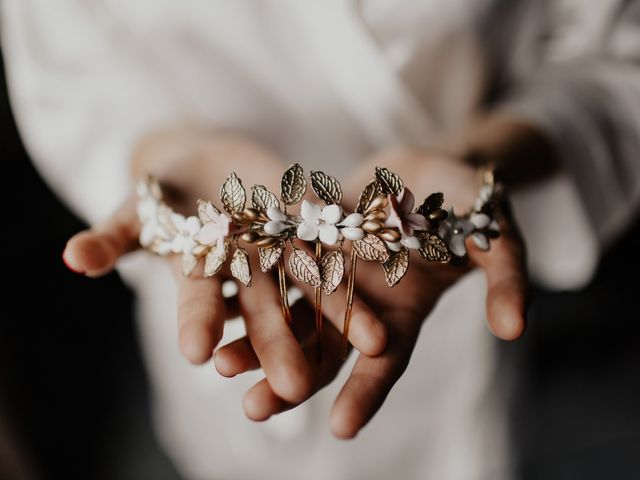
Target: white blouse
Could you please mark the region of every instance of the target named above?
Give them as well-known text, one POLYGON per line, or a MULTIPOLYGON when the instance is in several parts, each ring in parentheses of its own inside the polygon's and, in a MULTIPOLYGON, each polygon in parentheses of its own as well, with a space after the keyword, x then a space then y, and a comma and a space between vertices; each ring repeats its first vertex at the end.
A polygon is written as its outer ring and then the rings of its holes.
MULTIPOLYGON (((27 149, 46 180, 71 208, 92 223, 108 216, 130 190, 128 163, 133 144, 148 131, 178 122, 223 126, 239 130, 272 147, 286 159, 342 177, 364 156, 391 145, 428 145, 433 137, 462 128, 481 108, 504 109, 535 123, 555 139, 567 167, 557 177, 514 194, 515 210, 529 247, 531 274, 552 288, 575 288, 589 281, 603 247, 615 239, 635 216, 640 198, 640 66, 639 2, 611 0, 508 1, 504 0, 322 0, 216 0, 2 0, 2 36, 12 105, 27 149)), ((510 478, 501 395, 492 382, 495 364, 491 338, 483 324, 484 285, 482 275, 473 273, 448 292, 426 323, 410 366, 373 422, 351 443, 338 442, 329 434, 328 411, 348 368, 336 382, 298 409, 259 425, 244 419, 241 408, 242 393, 261 373, 230 380, 218 378, 211 364, 193 368, 178 353, 172 278, 162 261, 138 253, 122 263, 120 271, 138 295, 140 337, 154 388, 154 414, 160 439, 186 478, 288 478, 329 479, 376 478, 510 478)), ((227 329, 226 340, 241 335, 242 323, 232 322, 227 329)))

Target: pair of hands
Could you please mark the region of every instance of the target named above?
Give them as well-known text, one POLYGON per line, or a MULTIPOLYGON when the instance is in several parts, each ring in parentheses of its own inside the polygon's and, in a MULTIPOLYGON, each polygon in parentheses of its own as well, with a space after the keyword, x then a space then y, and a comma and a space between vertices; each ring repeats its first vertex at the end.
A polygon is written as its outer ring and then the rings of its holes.
MULTIPOLYGON (((323 362, 315 361, 315 335, 312 304, 314 296, 313 288, 299 284, 306 297, 291 308, 294 324, 291 328, 283 321, 278 287, 271 275, 255 274, 251 288, 240 287, 237 297, 226 299, 222 297, 222 282, 231 277, 227 271, 208 279, 202 276, 202 265, 189 277, 182 277, 179 258, 170 258, 177 282, 179 341, 181 351, 192 363, 202 364, 213 356, 216 368, 221 375, 230 377, 261 367, 266 376, 246 393, 243 404, 247 417, 259 421, 299 405, 334 379, 343 363, 340 352, 346 293, 344 282, 334 294, 323 297, 323 312, 326 322, 322 338, 323 362), (215 350, 222 336, 225 321, 239 314, 245 319, 247 336, 215 350)), ((442 293, 469 270, 450 266, 425 262, 415 256, 404 280, 390 292, 378 264, 358 262, 358 278, 356 284, 349 340, 359 354, 351 374, 337 397, 331 413, 331 429, 338 438, 352 438, 373 417, 408 364, 422 324, 442 293)), ((245 185, 263 184, 276 192, 281 173, 287 166, 262 147, 236 136, 168 132, 143 141, 133 157, 133 176, 150 173, 168 186, 169 204, 190 214, 197 198, 215 198, 220 185, 231 170, 236 172, 245 185)), ((492 243, 491 252, 482 252, 468 244, 472 264, 485 270, 488 285, 487 316, 490 330, 499 338, 510 340, 517 338, 524 331, 527 290, 523 245, 514 224, 504 222, 499 238, 492 243)), ((472 204, 479 189, 475 169, 449 158, 434 156, 417 150, 395 150, 363 162, 349 181, 345 183, 345 205, 354 205, 361 190, 369 181, 375 166, 384 166, 397 173, 420 195, 442 190, 447 204, 462 212, 472 204)), ((136 214, 136 198, 134 194, 103 224, 78 234, 69 240, 63 256, 70 269, 97 278, 112 270, 120 257, 138 248, 139 223, 136 214)))

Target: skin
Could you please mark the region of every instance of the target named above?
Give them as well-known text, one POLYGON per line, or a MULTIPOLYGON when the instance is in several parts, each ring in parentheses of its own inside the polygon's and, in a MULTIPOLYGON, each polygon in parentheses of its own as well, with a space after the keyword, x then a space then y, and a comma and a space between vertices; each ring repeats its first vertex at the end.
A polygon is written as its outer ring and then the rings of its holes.
MULTIPOLYGON (((188 278, 181 276, 178 258, 169 258, 177 281, 179 342, 181 352, 196 365, 213 358, 219 374, 230 377, 262 367, 266 376, 246 393, 242 403, 248 418, 261 421, 300 404, 334 379, 342 365, 339 352, 346 294, 346 281, 332 295, 322 297, 326 329, 322 338, 324 361, 316 363, 312 308, 313 288, 302 287, 307 300, 294 304, 292 329, 283 322, 277 284, 270 275, 254 274, 251 289, 240 288, 237 298, 224 300, 221 291, 222 282, 230 277, 228 271, 207 279, 202 278, 202 266, 188 278), (215 350, 222 335, 225 320, 241 313, 246 324, 247 336, 215 350)), ((487 312, 488 327, 499 339, 514 340, 524 332, 528 291, 524 246, 514 223, 504 220, 500 238, 492 242, 490 252, 481 252, 468 245, 472 265, 466 269, 425 262, 412 253, 410 270, 391 296, 379 266, 361 261, 358 265, 358 277, 371 280, 357 282, 349 340, 358 354, 355 366, 335 401, 330 418, 331 430, 340 439, 354 438, 380 408, 389 392, 406 369, 422 325, 440 296, 472 267, 484 269, 488 281, 487 312)), ((268 150, 240 136, 186 129, 158 132, 140 142, 132 161, 132 175, 135 179, 148 172, 158 178, 169 193, 168 202, 178 211, 190 213, 197 198, 217 199, 217 188, 232 169, 247 187, 259 183, 277 192, 281 173, 287 166, 268 150)), ((360 191, 369 181, 375 166, 385 166, 407 180, 418 195, 442 190, 448 203, 461 213, 473 203, 479 187, 475 166, 458 158, 490 157, 506 174, 528 173, 526 162, 516 163, 524 139, 544 151, 548 144, 541 134, 508 118, 491 118, 462 133, 458 149, 475 155, 450 152, 436 155, 419 149, 399 149, 381 153, 363 162, 349 180, 345 182, 345 206, 354 205, 360 191)), ((105 222, 70 238, 62 257, 70 269, 96 278, 112 270, 120 257, 138 248, 139 223, 135 211, 134 194, 105 222)), ((251 259, 258 257, 249 246, 251 259)))

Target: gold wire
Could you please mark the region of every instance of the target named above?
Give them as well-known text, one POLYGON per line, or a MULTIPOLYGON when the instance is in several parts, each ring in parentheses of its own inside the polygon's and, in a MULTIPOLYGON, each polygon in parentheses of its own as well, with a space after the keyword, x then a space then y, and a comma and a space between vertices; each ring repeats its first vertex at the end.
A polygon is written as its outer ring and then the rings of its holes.
MULTIPOLYGON (((315 301, 314 305, 316 330, 317 334, 316 353, 316 358, 317 362, 320 362, 322 358, 322 352, 321 343, 323 326, 322 309, 321 300, 322 302, 322 291, 320 286, 315 287, 315 301)), ((319 265, 322 253, 322 246, 320 241, 316 241, 315 254, 316 263, 319 265)))
POLYGON ((287 324, 291 324, 291 314, 288 299, 288 295, 286 283, 286 276, 284 260, 284 256, 282 254, 278 260, 278 268, 279 286, 281 298, 281 305, 284 318, 287 324))
POLYGON ((348 336, 351 318, 355 280, 357 261, 357 256, 353 250, 351 254, 350 270, 347 289, 347 303, 345 311, 342 344, 342 360, 346 359, 349 344, 348 340, 348 336))

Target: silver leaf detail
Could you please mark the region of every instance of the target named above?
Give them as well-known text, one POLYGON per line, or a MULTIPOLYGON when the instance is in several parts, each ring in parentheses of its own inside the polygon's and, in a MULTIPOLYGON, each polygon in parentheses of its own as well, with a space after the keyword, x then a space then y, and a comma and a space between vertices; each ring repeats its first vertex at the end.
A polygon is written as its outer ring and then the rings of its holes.
POLYGON ((289 264, 290 270, 294 277, 300 281, 315 287, 321 286, 321 278, 319 268, 313 257, 304 251, 296 248, 292 253, 289 259, 289 264))
POLYGON ((235 173, 231 173, 224 182, 221 188, 220 197, 226 211, 230 214, 241 212, 244 208, 246 200, 246 193, 244 188, 242 185, 240 180, 235 173))
POLYGON ((320 264, 320 268, 322 279, 322 289, 328 296, 335 291, 342 280, 344 273, 344 257, 341 250, 334 251, 328 252, 322 257, 320 264))
POLYGON ((317 196, 327 204, 339 204, 342 199, 342 192, 340 184, 334 177, 325 174, 322 172, 316 171, 310 173, 311 183, 312 187, 317 196))
POLYGON ((231 274, 243 284, 248 287, 251 285, 251 271, 249 261, 249 256, 246 250, 239 248, 237 248, 233 255, 230 266, 231 274))

